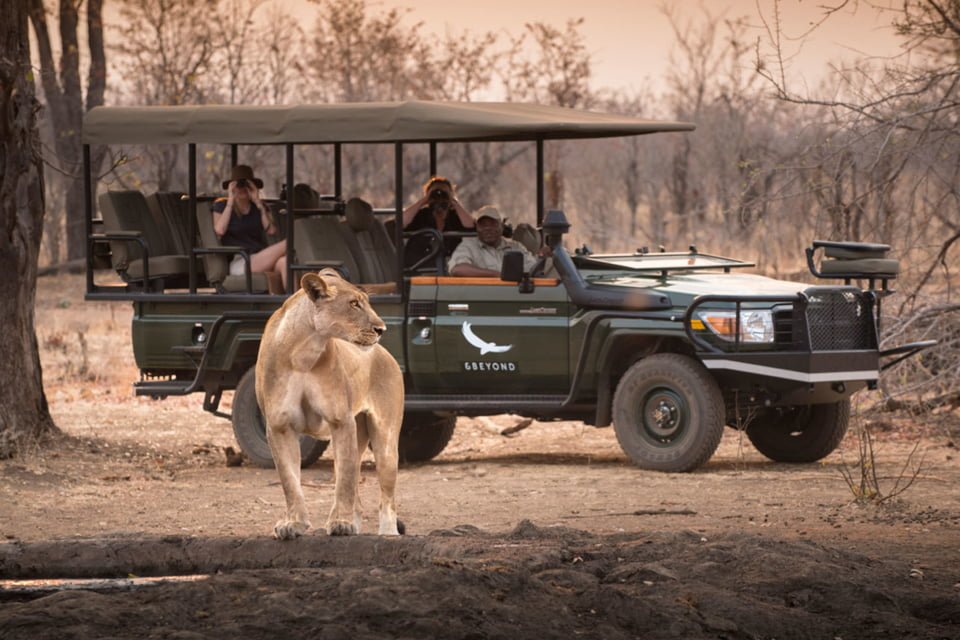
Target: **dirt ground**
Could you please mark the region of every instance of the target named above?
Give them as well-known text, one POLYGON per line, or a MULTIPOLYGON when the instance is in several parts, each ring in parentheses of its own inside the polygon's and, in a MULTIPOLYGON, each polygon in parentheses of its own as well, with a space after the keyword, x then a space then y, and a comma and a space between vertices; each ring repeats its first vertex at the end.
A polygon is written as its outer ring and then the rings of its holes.
MULTIPOLYGON (((567 637, 626 638, 960 638, 960 470, 956 413, 939 415, 922 424, 889 414, 866 414, 878 436, 876 468, 883 491, 892 491, 915 445, 916 480, 901 496, 880 506, 857 506, 841 472, 856 460, 857 442, 852 435, 821 464, 798 466, 770 463, 731 430, 711 462, 693 474, 663 474, 634 469, 620 450, 613 432, 570 422, 534 423, 510 437, 499 433, 520 421, 515 415, 460 420, 449 448, 431 463, 401 469, 398 505, 409 534, 400 539, 324 537, 320 530, 291 543, 274 542, 269 535, 284 507, 275 471, 226 464, 225 447, 235 446, 229 424, 200 410, 200 396, 159 402, 133 398, 130 384, 138 377, 129 345, 130 305, 83 303, 81 276, 41 279, 37 317, 48 401, 63 435, 55 444, 0 463, 0 620, 0 638, 155 637, 159 638, 270 637, 292 634, 323 638, 428 637, 472 638, 567 637)), ((332 464, 326 457, 302 474, 314 525, 321 528, 332 498, 332 464)), ((366 462, 361 487, 365 532, 376 529, 377 484, 373 468, 366 462)))

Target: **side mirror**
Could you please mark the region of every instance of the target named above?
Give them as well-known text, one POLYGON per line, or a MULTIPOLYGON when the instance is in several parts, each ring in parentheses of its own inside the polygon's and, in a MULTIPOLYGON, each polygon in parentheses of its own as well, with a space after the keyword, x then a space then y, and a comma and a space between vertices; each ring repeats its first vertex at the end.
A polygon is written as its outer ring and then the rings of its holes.
POLYGON ((519 293, 530 293, 534 291, 534 285, 529 273, 524 273, 524 256, 522 252, 518 251, 507 251, 504 255, 501 268, 500 278, 504 281, 519 283, 519 293))
POLYGON ((501 268, 500 280, 519 283, 523 280, 524 272, 524 263, 523 254, 519 251, 507 251, 504 255, 501 268))

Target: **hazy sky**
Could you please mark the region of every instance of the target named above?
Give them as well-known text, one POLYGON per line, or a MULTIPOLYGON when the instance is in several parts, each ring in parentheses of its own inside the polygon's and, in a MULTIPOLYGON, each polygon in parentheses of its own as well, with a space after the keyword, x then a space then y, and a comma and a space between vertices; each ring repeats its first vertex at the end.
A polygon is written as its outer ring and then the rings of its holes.
MULTIPOLYGON (((568 18, 586 18, 582 27, 594 64, 594 88, 637 88, 649 82, 659 84, 675 39, 670 23, 661 10, 665 3, 691 20, 702 19, 706 6, 712 15, 721 15, 731 19, 744 16, 757 28, 753 37, 761 36, 760 11, 771 21, 774 15, 774 0, 640 0, 555 0, 534 2, 525 0, 486 0, 479 2, 452 2, 448 0, 373 0, 369 3, 375 10, 395 7, 410 8, 409 23, 422 22, 425 32, 458 34, 466 30, 474 33, 505 30, 515 35, 521 34, 525 22, 542 21, 562 27, 568 18)), ((885 56, 897 53, 897 41, 889 25, 890 19, 860 2, 856 15, 849 8, 839 12, 811 35, 792 63, 794 71, 816 84, 830 61, 861 54, 885 56)), ((840 4, 840 0, 783 0, 780 7, 785 36, 801 36, 822 14, 821 5, 840 4)), ((304 18, 309 29, 317 7, 304 0, 285 3, 304 18)), ((786 45, 791 52, 798 52, 799 43, 793 42, 786 45)))

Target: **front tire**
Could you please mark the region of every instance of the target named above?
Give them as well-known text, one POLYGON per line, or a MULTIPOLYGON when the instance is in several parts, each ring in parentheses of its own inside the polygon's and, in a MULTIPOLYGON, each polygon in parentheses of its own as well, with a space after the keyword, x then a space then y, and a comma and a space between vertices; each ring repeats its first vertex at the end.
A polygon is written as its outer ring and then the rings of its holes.
MULTIPOLYGON (((242 377, 235 390, 232 413, 232 423, 236 441, 246 457, 255 465, 264 468, 274 468, 274 462, 267 438, 265 422, 256 398, 255 379, 255 367, 251 367, 242 377)), ((305 468, 316 462, 328 446, 328 440, 318 440, 305 435, 300 437, 301 467, 305 468)))
POLYGON ((837 403, 795 406, 768 410, 754 418, 747 427, 747 434, 751 442, 760 453, 774 461, 792 463, 811 463, 826 457, 838 447, 848 429, 850 414, 850 400, 846 399, 837 403))
POLYGON ((432 459, 441 453, 450 441, 455 430, 456 416, 441 416, 431 412, 406 412, 404 416, 398 443, 399 463, 404 464, 425 462, 432 459))
POLYGON ((613 401, 613 418, 616 435, 623 450, 637 466, 647 469, 671 472, 686 472, 700 467, 713 455, 723 434, 725 411, 721 392, 717 383, 700 362, 688 356, 677 354, 655 354, 641 360, 628 369, 619 382, 613 401))

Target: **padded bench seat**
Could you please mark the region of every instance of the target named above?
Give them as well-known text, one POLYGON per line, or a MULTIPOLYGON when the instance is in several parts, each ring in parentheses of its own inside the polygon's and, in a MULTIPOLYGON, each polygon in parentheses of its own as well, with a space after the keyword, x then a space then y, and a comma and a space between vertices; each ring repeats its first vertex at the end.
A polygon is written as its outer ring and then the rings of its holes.
POLYGON ((826 259, 821 262, 820 271, 824 276, 834 276, 861 275, 869 277, 896 277, 899 272, 899 261, 894 259, 867 258, 854 260, 846 259, 826 259))

